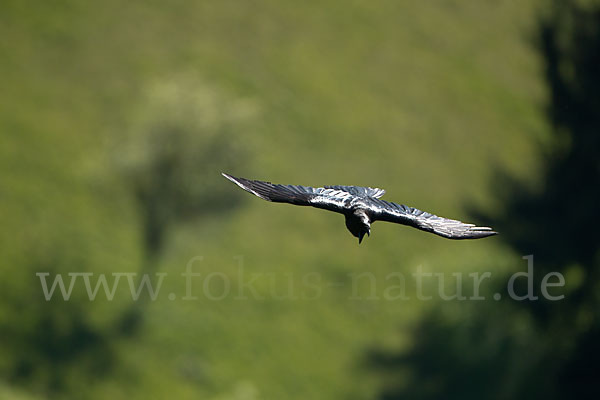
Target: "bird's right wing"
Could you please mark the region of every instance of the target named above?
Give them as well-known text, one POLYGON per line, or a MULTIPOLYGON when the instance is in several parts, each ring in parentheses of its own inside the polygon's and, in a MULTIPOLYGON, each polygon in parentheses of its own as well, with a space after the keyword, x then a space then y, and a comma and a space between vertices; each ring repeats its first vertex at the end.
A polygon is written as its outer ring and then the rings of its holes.
POLYGON ((222 175, 243 189, 267 201, 286 203, 305 206, 311 206, 337 212, 343 212, 348 209, 351 201, 354 197, 351 193, 341 190, 330 188, 318 188, 296 185, 289 185, 275 184, 268 182, 234 177, 223 172, 222 175))
POLYGON ((450 239, 474 239, 481 238, 498 234, 488 227, 481 227, 459 221, 441 217, 419 210, 415 208, 378 199, 371 199, 369 211, 371 212, 372 219, 397 223, 406 225, 450 239))

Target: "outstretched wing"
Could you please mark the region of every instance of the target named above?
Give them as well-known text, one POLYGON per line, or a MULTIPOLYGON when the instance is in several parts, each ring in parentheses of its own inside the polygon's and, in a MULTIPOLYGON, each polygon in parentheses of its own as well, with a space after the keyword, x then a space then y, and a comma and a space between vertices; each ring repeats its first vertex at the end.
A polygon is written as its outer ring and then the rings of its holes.
POLYGON ((349 193, 355 196, 362 197, 368 197, 379 198, 385 194, 385 189, 367 187, 335 185, 336 186, 326 186, 324 187, 337 190, 341 190, 349 193))
POLYGON ((350 193, 346 191, 329 188, 318 188, 296 185, 289 185, 275 184, 268 182, 234 177, 223 172, 222 175, 243 189, 265 200, 273 202, 278 202, 304 206, 311 206, 337 212, 343 212, 350 207, 350 203, 354 196, 350 193))
POLYGON ((378 220, 392 222, 411 226, 450 239, 475 239, 498 234, 489 227, 479 227, 475 225, 441 217, 407 206, 376 199, 371 199, 370 204, 370 210, 372 221, 378 220))

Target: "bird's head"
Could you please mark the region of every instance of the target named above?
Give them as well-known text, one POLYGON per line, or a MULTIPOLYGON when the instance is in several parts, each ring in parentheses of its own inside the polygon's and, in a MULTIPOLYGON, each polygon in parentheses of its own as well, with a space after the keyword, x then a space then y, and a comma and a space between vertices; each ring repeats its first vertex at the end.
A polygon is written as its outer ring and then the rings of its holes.
POLYGON ((353 236, 358 238, 360 245, 365 235, 370 235, 370 221, 368 215, 362 210, 358 210, 351 214, 346 214, 346 226, 353 236))

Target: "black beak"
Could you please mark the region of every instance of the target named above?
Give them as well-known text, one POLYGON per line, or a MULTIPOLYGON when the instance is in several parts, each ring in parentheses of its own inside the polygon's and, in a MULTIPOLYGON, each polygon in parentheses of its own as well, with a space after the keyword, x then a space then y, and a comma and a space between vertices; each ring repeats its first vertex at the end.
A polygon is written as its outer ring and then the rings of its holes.
POLYGON ((364 237, 365 233, 369 236, 370 236, 370 231, 364 231, 360 233, 359 238, 359 244, 361 243, 364 237))

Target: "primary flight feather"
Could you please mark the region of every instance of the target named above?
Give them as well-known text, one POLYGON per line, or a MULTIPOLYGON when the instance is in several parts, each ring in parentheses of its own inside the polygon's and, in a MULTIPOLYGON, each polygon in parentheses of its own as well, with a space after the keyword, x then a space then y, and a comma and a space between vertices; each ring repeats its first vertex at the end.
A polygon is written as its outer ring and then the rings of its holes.
POLYGON ((397 223, 414 227, 450 239, 476 239, 498 234, 488 227, 481 227, 455 220, 440 217, 411 207, 390 202, 380 199, 385 193, 384 189, 354 186, 327 186, 316 188, 306 186, 274 184, 263 181, 237 178, 222 172, 222 175, 243 189, 265 200, 319 208, 344 214, 348 230, 361 242, 365 234, 370 235, 370 225, 377 220, 397 223))

